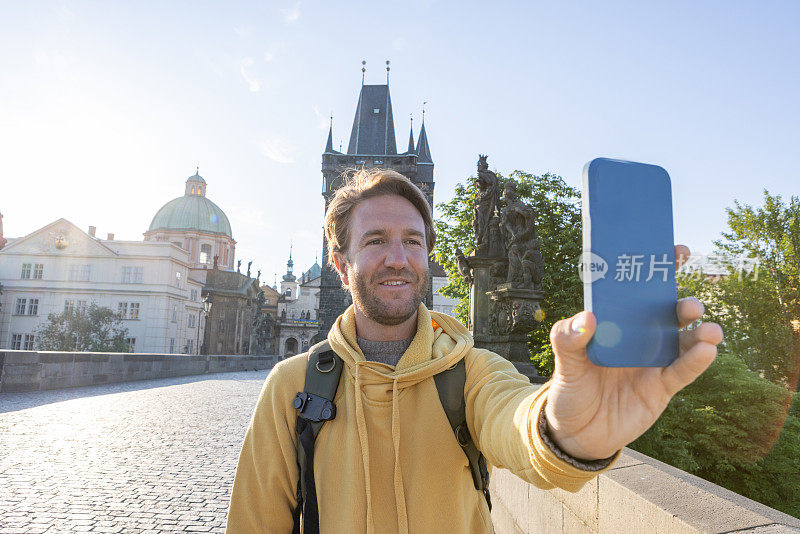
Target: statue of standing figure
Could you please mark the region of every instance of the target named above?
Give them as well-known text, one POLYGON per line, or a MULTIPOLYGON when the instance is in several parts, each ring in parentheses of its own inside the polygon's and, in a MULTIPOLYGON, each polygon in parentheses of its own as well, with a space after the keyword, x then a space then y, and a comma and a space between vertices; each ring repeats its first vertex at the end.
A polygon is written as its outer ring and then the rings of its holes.
POLYGON ((477 166, 478 170, 477 184, 478 192, 474 203, 472 224, 476 240, 476 256, 488 256, 491 249, 490 222, 495 213, 499 198, 499 184, 496 174, 488 170, 487 155, 480 155, 477 166))
POLYGON ((518 199, 516 189, 517 183, 510 179, 504 186, 503 199, 506 204, 501 213, 500 227, 505 239, 509 262, 508 266, 507 281, 515 288, 541 290, 541 285, 544 268, 544 263, 540 250, 540 242, 537 236, 535 224, 535 214, 533 208, 518 199))

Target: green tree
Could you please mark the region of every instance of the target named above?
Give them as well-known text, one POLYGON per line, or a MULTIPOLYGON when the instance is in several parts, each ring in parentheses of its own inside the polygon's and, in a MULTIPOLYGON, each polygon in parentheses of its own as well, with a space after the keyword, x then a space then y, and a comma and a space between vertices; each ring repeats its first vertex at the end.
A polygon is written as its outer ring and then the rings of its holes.
MULTIPOLYGON (((497 174, 501 190, 504 183, 511 177, 518 182, 517 192, 520 199, 534 208, 537 219, 537 231, 545 264, 543 287, 545 295, 542 305, 546 317, 529 335, 532 358, 541 373, 548 376, 552 371, 553 358, 549 340, 550 329, 556 321, 582 310, 582 284, 579 278, 576 263, 581 251, 581 227, 580 194, 578 190, 566 184, 561 177, 548 173, 536 175, 517 170, 508 177, 497 174)), ((458 274, 454 251, 459 248, 468 256, 474 249, 474 234, 471 223, 473 202, 477 192, 475 181, 472 177, 466 185, 458 184, 453 199, 437 206, 443 215, 442 219, 436 221, 437 243, 434 251, 436 259, 444 268, 451 282, 440 291, 444 295, 460 299, 455 313, 465 325, 468 319, 468 286, 458 274)))
POLYGON ((631 448, 782 511, 800 517, 800 443, 800 418, 796 416, 800 397, 795 398, 791 414, 786 415, 793 395, 786 388, 768 381, 749 369, 739 356, 723 352, 706 372, 692 384, 674 396, 668 407, 656 423, 643 435, 631 444, 631 448))
POLYGON ((730 231, 722 234, 724 238, 715 242, 722 253, 737 257, 752 257, 760 260, 757 276, 729 276, 720 282, 717 314, 720 319, 726 311, 728 316, 724 321, 728 327, 726 342, 733 352, 742 355, 750 368, 762 373, 769 379, 793 388, 797 386, 798 364, 800 357, 800 198, 793 196, 786 205, 779 195, 772 196, 764 190, 764 205, 756 208, 735 202, 735 207, 727 210, 730 231))
POLYGON ((128 345, 126 341, 129 332, 122 324, 120 316, 108 308, 98 306, 93 303, 82 313, 71 311, 65 311, 60 314, 48 314, 48 320, 37 328, 35 336, 37 350, 50 351, 109 352, 128 352, 128 345))

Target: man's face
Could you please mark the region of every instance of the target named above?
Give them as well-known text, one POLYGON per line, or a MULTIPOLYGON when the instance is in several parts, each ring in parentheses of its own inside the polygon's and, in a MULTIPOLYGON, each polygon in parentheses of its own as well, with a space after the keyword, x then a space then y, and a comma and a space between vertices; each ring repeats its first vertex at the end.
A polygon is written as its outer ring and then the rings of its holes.
POLYGON ((391 326, 398 325, 412 317, 427 294, 428 286, 428 256, 423 218, 411 202, 402 197, 394 195, 385 195, 361 201, 354 209, 350 221, 350 244, 346 255, 336 254, 335 259, 342 281, 349 286, 355 306, 368 318, 382 325, 391 326))

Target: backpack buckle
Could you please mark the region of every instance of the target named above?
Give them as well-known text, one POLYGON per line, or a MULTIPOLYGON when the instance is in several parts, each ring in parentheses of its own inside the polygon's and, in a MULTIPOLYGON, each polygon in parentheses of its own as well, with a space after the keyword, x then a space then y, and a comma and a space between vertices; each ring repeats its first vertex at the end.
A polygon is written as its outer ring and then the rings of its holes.
POLYGON ((305 392, 299 392, 293 400, 291 405, 299 411, 298 416, 310 422, 321 422, 334 419, 336 415, 336 406, 330 401, 322 397, 305 392))

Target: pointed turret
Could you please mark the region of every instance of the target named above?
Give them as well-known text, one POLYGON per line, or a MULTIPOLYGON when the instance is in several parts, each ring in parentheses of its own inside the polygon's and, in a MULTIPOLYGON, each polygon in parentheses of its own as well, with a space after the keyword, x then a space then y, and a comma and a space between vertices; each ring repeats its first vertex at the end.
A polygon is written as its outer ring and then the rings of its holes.
POLYGON ((432 163, 432 160, 428 143, 424 121, 423 122, 419 137, 416 151, 418 156, 418 163, 432 163))
POLYGON ((418 179, 423 182, 433 182, 433 170, 434 166, 431 155, 428 143, 424 119, 424 110, 422 125, 418 140, 416 152, 418 157, 417 161, 418 167, 418 179))
POLYGON ((413 135, 413 117, 411 117, 411 125, 410 129, 409 142, 408 146, 407 153, 414 153, 415 151, 415 147, 413 135))
POLYGON ((327 140, 325 151, 324 153, 333 153, 334 151, 333 147, 332 134, 332 116, 331 118, 331 122, 329 130, 329 134, 327 140))

